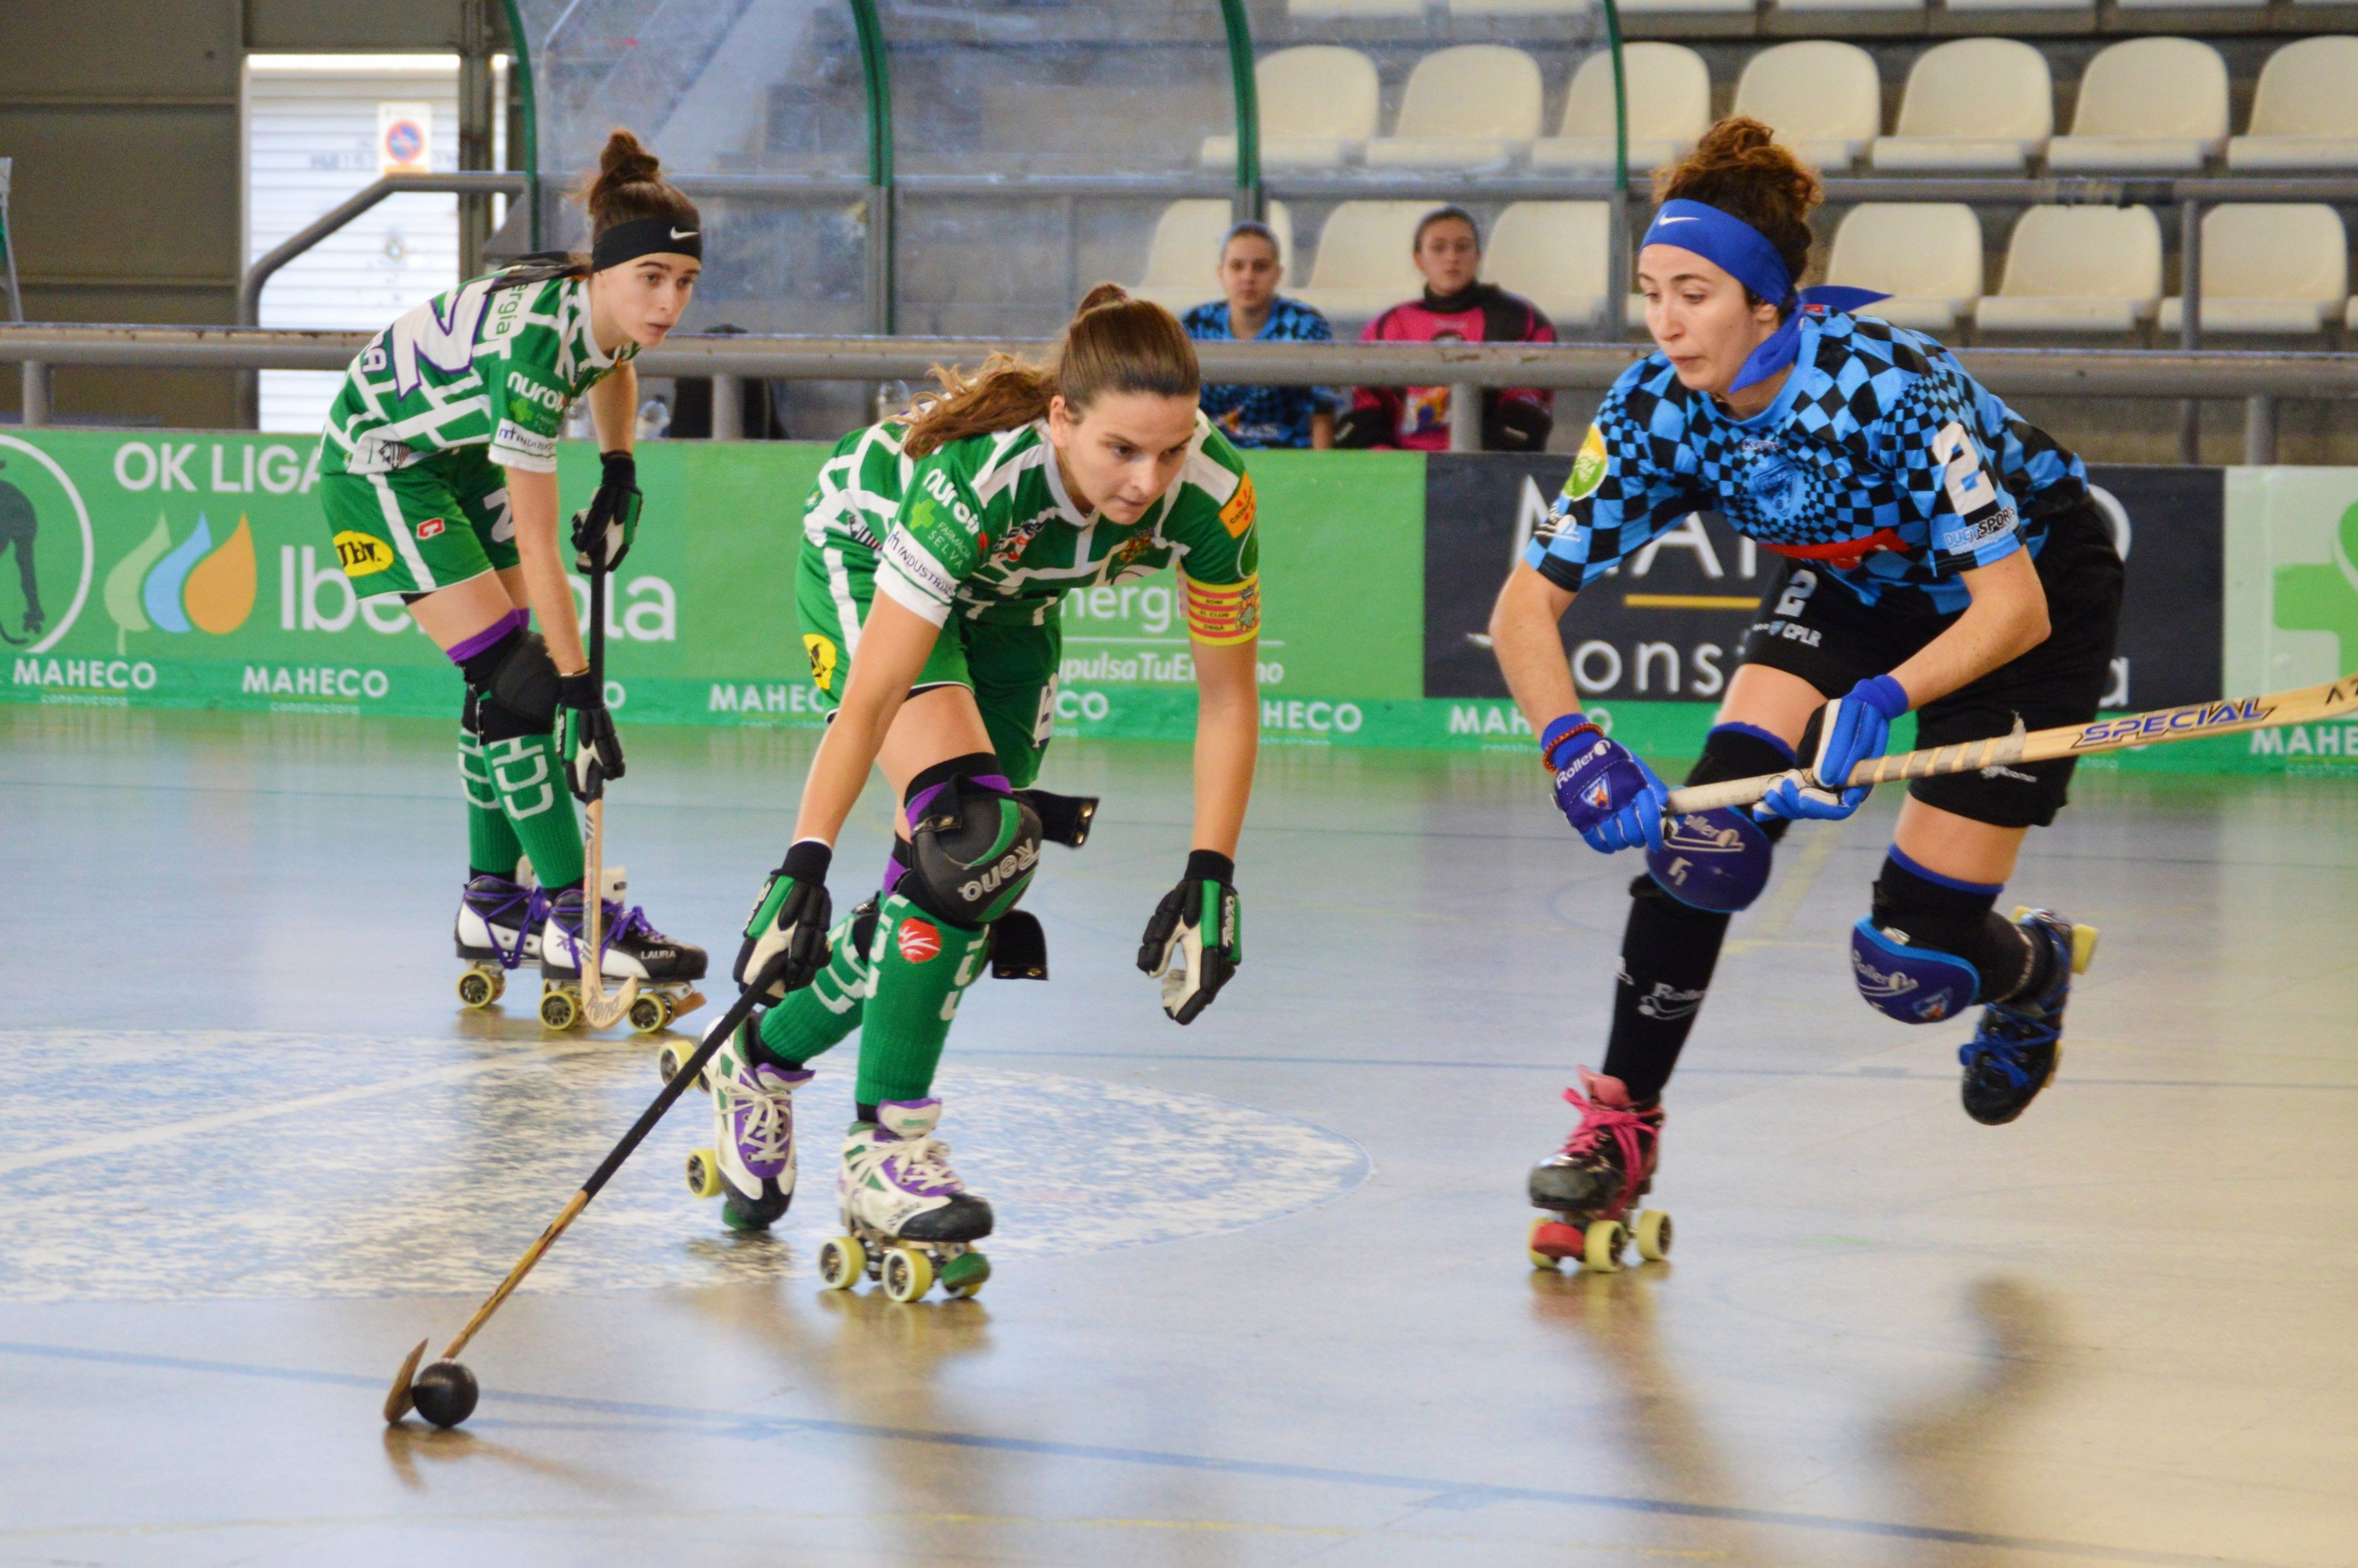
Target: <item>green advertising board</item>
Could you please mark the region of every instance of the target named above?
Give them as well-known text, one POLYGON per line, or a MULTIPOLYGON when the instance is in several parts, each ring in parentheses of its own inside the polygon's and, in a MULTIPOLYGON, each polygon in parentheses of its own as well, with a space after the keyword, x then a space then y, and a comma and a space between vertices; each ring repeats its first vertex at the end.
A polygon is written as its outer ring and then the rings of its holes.
MULTIPOLYGON (((0 631, 12 702, 441 718, 456 714, 458 675, 392 600, 355 600, 317 507, 315 441, 249 433, 42 430, 0 434, 0 542, 16 569, 0 568, 0 631)), ((1420 454, 1285 452, 1252 456, 1263 538, 1262 729, 1270 743, 1528 751, 1529 729, 1508 701, 1424 696, 1426 468, 1420 454)), ((809 443, 652 442, 640 452, 647 522, 614 583, 608 614, 610 696, 622 722, 808 728, 821 722, 791 597, 801 507, 826 449, 809 443)), ((2238 693, 2304 684, 2348 667, 2358 649, 2358 470, 2238 470, 2229 481, 2228 689, 2238 693)), ((1184 741, 1194 731, 1194 673, 1173 579, 1076 592, 1065 601, 1065 654, 1055 709, 1059 734, 1184 741)), ((2274 768, 2351 756, 2358 737, 2270 734, 2128 752, 2108 766, 2274 768)), ((1693 755, 1712 715, 1708 703, 1624 700, 1599 715, 1625 740, 1658 757, 1693 755)), ((594 452, 568 442, 560 459, 564 506, 585 504, 598 475, 594 452)))

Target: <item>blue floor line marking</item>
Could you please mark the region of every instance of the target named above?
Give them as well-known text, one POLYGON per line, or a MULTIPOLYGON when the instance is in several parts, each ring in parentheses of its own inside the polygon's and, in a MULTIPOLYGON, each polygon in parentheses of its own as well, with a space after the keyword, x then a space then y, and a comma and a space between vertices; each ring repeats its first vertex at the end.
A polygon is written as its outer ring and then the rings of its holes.
MULTIPOLYGON (((1520 1501, 1943 1544, 2026 1552, 2170 1568, 2269 1568, 2260 1563, 1947 1528, 1626 1496, 1457 1482, 1391 1474, 985 1434, 900 1428, 818 1418, 779 1417, 626 1401, 503 1391, 493 1395, 494 1401, 702 1425, 713 1435, 755 1439, 807 1433, 1141 1465, 1160 1468, 1417 1492, 1458 1508, 1476 1503, 1520 1501)), ((48 1360, 100 1364, 380 1390, 385 1381, 358 1375, 0 1340, 0 1354, 48 1360)), ((492 1419, 473 1423, 481 1426, 516 1425, 492 1419)))

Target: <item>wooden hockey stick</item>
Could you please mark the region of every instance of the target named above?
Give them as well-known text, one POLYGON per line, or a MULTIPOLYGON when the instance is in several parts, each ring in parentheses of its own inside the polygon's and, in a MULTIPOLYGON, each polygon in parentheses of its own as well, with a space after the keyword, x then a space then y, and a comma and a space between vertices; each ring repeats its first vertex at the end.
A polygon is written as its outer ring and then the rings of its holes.
MULTIPOLYGON (((584 888, 587 949, 586 959, 578 945, 576 954, 580 978, 581 1011, 585 1021, 591 1028, 606 1029, 623 1020, 639 989, 637 977, 628 977, 611 999, 604 990, 602 970, 602 825, 603 783, 600 779, 599 796, 587 804, 590 830, 584 888)), ((602 697, 604 680, 606 568, 601 558, 590 571, 590 616, 589 667, 602 697)))
MULTIPOLYGON (((1853 771, 1851 784, 1873 784, 1952 774, 2024 762, 2032 762, 2288 725, 2358 717, 2358 673, 2328 683, 2260 697, 2204 702, 2027 733, 2019 722, 2008 735, 1881 757, 1853 771)), ((1745 806, 1759 801, 1781 778, 1811 783, 1804 770, 1682 787, 1670 792, 1668 812, 1674 815, 1745 806)))

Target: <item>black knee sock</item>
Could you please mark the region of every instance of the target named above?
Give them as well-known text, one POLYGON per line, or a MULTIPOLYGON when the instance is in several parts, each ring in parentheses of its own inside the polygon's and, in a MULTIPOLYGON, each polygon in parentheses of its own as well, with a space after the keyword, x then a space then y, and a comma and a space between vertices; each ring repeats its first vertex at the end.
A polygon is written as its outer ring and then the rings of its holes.
POLYGON ((1954 955, 1974 965, 1980 977, 1976 1002, 2004 1001, 2042 991, 2054 981, 2055 959, 2048 943, 2032 941, 2022 930, 1994 910, 2002 885, 1968 882, 1930 872, 1893 847, 1875 883, 1872 917, 1877 925, 1902 933, 1915 943, 1954 955))
POLYGON ((1633 881, 1631 911, 1626 926, 1610 1033, 1601 1072, 1623 1082, 1634 1104, 1647 1105, 1659 1098, 1693 1025, 1713 975, 1731 914, 1693 908, 1670 896, 1648 874, 1633 881))

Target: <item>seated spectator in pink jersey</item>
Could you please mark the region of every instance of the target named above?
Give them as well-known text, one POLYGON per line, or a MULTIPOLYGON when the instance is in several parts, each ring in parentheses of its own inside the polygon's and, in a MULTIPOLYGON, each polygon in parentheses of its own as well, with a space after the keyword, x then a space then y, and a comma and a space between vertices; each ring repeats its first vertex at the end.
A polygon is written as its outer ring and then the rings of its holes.
MULTIPOLYGON (((1361 332, 1362 341, 1422 341, 1555 342, 1552 323, 1530 301, 1477 279, 1482 252, 1478 227, 1472 214, 1455 205, 1437 208, 1419 222, 1412 255, 1427 283, 1422 297, 1390 308, 1361 332)), ((1358 388, 1336 433, 1336 446, 1440 451, 1449 449, 1450 389, 1444 385, 1404 388, 1358 388)), ((1509 388, 1483 392, 1480 424, 1482 449, 1525 452, 1543 449, 1552 427, 1552 394, 1542 388, 1509 388)))

